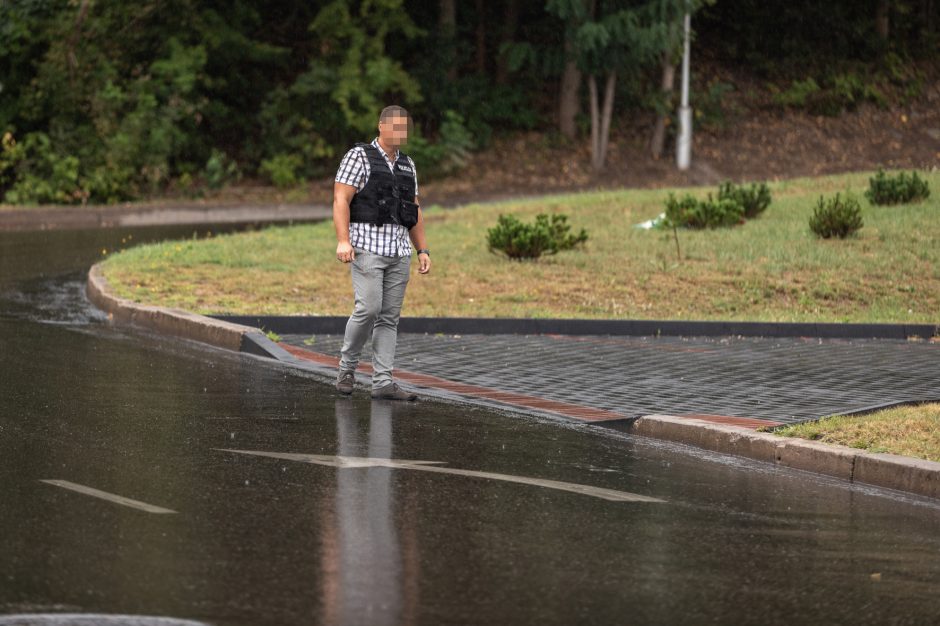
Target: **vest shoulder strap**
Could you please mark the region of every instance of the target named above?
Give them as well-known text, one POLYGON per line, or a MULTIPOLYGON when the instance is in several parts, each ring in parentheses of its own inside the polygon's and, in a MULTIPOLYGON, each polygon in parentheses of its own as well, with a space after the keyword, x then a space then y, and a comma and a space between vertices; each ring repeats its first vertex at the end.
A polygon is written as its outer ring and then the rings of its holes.
MULTIPOLYGON (((383 157, 372 143, 358 142, 354 146, 364 148, 369 156, 374 157, 383 157)), ((403 159, 407 163, 410 159, 409 155, 399 150, 398 158, 401 160, 403 159)))
POLYGON ((366 157, 374 167, 378 167, 382 170, 388 171, 389 168, 383 156, 378 148, 371 144, 357 144, 363 147, 366 157))

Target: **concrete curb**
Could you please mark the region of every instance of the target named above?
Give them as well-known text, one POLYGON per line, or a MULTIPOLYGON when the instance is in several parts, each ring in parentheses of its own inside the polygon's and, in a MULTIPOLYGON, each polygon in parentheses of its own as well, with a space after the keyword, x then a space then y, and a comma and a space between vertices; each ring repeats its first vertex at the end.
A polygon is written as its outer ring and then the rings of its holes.
POLYGON ((626 431, 633 434, 681 443, 729 455, 740 456, 777 465, 826 475, 849 481, 912 493, 933 498, 940 498, 940 463, 890 454, 872 453, 848 447, 794 438, 788 438, 740 427, 716 424, 696 419, 665 415, 651 415, 636 419, 626 431))
POLYGON ((107 282, 101 270, 100 264, 95 264, 89 271, 86 290, 89 299, 94 305, 108 314, 109 320, 116 322, 134 325, 164 334, 197 341, 239 352, 242 347, 243 336, 247 333, 257 333, 263 335, 259 329, 214 319, 183 310, 145 305, 115 296, 111 293, 107 282))
POLYGON ((332 208, 324 205, 293 205, 277 204, 279 205, 191 206, 181 205, 177 207, 109 206, 81 209, 54 206, 0 211, 0 231, 62 230, 125 227, 257 223, 271 223, 320 221, 332 218, 332 208))

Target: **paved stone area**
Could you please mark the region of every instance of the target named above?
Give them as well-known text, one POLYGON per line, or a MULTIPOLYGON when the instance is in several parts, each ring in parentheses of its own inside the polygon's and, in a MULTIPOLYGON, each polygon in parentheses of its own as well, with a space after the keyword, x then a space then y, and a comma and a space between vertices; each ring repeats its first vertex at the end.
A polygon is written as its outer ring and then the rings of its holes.
MULTIPOLYGON (((535 335, 448 335, 400 334, 395 367, 449 380, 596 408, 632 417, 656 413, 679 415, 707 414, 752 418, 771 422, 794 423, 896 401, 940 398, 940 343, 875 340, 809 340, 795 339, 632 337, 535 335)), ((283 342, 324 354, 338 355, 342 339, 340 335, 286 335, 283 342)), ((367 344, 363 360, 372 358, 367 344)))

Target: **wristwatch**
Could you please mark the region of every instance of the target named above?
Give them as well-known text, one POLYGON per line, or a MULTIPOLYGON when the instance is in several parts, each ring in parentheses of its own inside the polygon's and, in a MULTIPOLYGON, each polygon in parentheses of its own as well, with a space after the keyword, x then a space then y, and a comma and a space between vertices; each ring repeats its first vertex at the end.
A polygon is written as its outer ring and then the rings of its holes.
POLYGON ((425 249, 427 248, 423 249, 418 249, 417 252, 419 255, 423 253, 428 255, 429 256, 430 256, 430 252, 429 249, 425 249))

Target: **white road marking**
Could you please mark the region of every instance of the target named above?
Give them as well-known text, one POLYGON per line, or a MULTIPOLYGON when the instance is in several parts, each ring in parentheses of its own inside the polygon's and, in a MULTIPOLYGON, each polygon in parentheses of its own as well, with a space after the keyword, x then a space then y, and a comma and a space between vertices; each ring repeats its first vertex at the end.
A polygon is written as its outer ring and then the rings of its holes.
POLYGON ((295 461, 341 468, 387 467, 393 469, 405 469, 502 481, 560 490, 600 498, 611 501, 630 502, 651 502, 662 503, 666 501, 656 498, 632 493, 573 483, 495 473, 440 467, 441 462, 387 459, 387 458, 337 456, 225 449, 215 449, 221 451, 295 461))
POLYGON ((80 493, 151 513, 160 514, 175 514, 175 511, 136 500, 113 494, 89 487, 64 480, 54 479, 40 479, 41 482, 71 490, 80 493))

